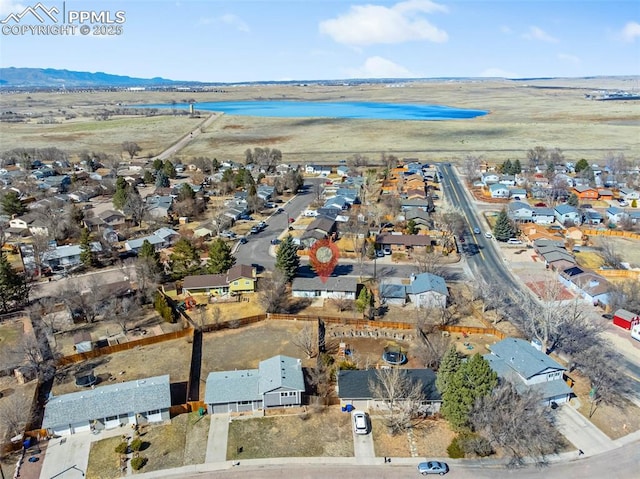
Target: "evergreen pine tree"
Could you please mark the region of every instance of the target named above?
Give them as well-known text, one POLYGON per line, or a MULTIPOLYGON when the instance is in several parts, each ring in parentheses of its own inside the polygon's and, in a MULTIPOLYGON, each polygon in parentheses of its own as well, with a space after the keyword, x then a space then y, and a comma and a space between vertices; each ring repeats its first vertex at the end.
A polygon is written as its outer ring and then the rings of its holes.
POLYGON ((122 210, 126 202, 128 194, 128 184, 124 178, 118 175, 116 182, 114 194, 112 198, 112 204, 116 210, 122 210))
POLYGON ((578 207, 579 203, 579 199, 577 195, 575 193, 571 193, 569 197, 568 196, 567 204, 574 207, 578 207))
POLYGON ((436 385, 437 390, 442 394, 445 393, 453 375, 459 370, 462 364, 462 359, 457 350, 455 345, 452 345, 442 358, 437 372, 436 385))
POLYGON ((169 178, 163 170, 159 170, 156 175, 155 184, 156 187, 169 187, 170 183, 169 178))
POLYGON ((19 308, 28 302, 29 291, 29 287, 24 276, 18 273, 10 264, 4 252, 0 252, 0 312, 5 313, 10 311, 15 308, 19 308))
POLYGON ((587 160, 585 159, 581 159, 576 162, 574 169, 575 172, 578 173, 588 168, 589 168, 589 164, 587 160))
POLYGON ((87 228, 83 228, 81 231, 80 240, 80 259, 83 264, 88 267, 95 265, 95 255, 91 247, 90 234, 87 228))
POLYGON ((411 235, 413 235, 417 234, 418 230, 416 223, 413 219, 412 219, 408 221, 407 226, 407 233, 411 235))
POLYGON ((176 178, 177 174, 176 170, 173 164, 170 160, 166 160, 163 165, 162 170, 167 177, 170 178, 176 178))
POLYGON ((519 159, 517 159, 513 162, 512 169, 512 174, 520 174, 522 171, 521 163, 519 159))
POLYGON ((507 214, 506 209, 503 208, 500 212, 498 216, 493 230, 495 238, 499 241, 506 241, 514 236, 515 230, 507 214))
POLYGON ((138 253, 138 258, 147 262, 153 266, 153 271, 161 271, 160 260, 160 254, 156 251, 154 247, 149 241, 145 239, 138 253))
POLYGON ((504 174, 511 175, 512 173, 512 164, 510 160, 508 159, 502 164, 501 168, 501 172, 504 174))
POLYGON ((8 191, 2 198, 0 201, 0 205, 4 213, 9 216, 20 215, 26 212, 27 208, 20 199, 20 195, 14 191, 8 191))
POLYGON ((359 312, 364 314, 371 305, 373 297, 371 291, 367 287, 363 287, 361 290, 355 303, 356 308, 359 312))
POLYGON ((200 255, 198 251, 187 238, 182 238, 177 241, 173 248, 173 252, 170 256, 171 267, 174 279, 181 279, 189 275, 197 274, 200 270, 200 255))
POLYGON ((491 368, 488 362, 479 354, 475 354, 460 366, 457 372, 453 374, 442 396, 443 401, 441 411, 454 429, 460 430, 468 426, 469 414, 476 399, 490 393, 498 384, 497 375, 491 368))
POLYGON ((300 259, 297 253, 297 247, 294 243, 291 235, 287 235, 280 245, 277 251, 275 267, 280 271, 287 282, 291 282, 295 276, 299 267, 300 259))
POLYGON ((226 273, 235 263, 237 259, 231 254, 231 249, 227 243, 220 238, 216 238, 209 246, 209 256, 205 268, 208 274, 226 273))

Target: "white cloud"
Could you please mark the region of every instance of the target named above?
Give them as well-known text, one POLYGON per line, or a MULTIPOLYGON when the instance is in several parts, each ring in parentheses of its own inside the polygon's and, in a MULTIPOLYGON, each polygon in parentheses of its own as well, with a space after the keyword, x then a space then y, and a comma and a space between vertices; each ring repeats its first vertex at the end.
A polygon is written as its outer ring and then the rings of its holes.
POLYGON ((398 3, 391 7, 375 5, 353 5, 348 12, 335 18, 323 21, 319 25, 320 32, 331 37, 335 42, 355 46, 402 43, 409 41, 423 40, 441 43, 448 41, 448 35, 445 31, 438 28, 425 19, 423 14, 437 12, 448 12, 446 7, 427 0, 410 0, 398 3))
POLYGON ((636 38, 640 37, 640 24, 632 21, 627 23, 624 27, 621 32, 621 36, 624 42, 634 42, 636 38))
POLYGON ((513 32, 513 31, 509 26, 503 25, 500 28, 500 32, 504 34, 512 34, 513 32))
POLYGON ((531 26, 527 32, 523 34, 523 38, 530 40, 535 40, 547 42, 552 43, 557 43, 558 40, 540 28, 536 26, 531 26))
POLYGON ((226 14, 216 17, 202 17, 198 20, 198 24, 200 25, 225 24, 233 27, 240 31, 245 32, 249 32, 250 30, 249 26, 242 19, 237 16, 233 14, 226 14))
POLYGON ((581 63, 581 59, 577 56, 563 53, 558 53, 557 58, 562 61, 576 65, 578 65, 581 63))
POLYGON ((477 76, 482 77, 506 78, 517 78, 520 76, 513 72, 506 71, 498 68, 487 68, 477 76))
POLYGON ((22 12, 26 7, 25 5, 19 2, 12 0, 0 0, 0 14, 2 21, 8 15, 12 13, 16 13, 17 14, 22 12))
POLYGON ((353 78, 411 78, 416 76, 404 67, 380 56, 374 56, 366 59, 365 64, 356 69, 349 70, 348 75, 353 78))

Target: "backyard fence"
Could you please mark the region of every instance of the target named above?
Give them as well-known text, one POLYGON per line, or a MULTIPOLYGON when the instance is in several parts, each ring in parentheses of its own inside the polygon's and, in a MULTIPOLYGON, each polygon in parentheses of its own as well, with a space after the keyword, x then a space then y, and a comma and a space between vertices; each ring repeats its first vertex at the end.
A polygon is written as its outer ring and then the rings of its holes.
POLYGON ((473 334, 483 334, 494 335, 500 339, 504 339, 508 335, 500 331, 495 328, 487 328, 467 326, 452 326, 446 325, 438 327, 442 331, 446 331, 450 333, 473 334))
POLYGON ((614 230, 606 230, 584 229, 583 234, 590 236, 611 236, 622 237, 636 240, 640 239, 640 234, 635 233, 626 231, 614 230))
POLYGON ((58 361, 58 366, 64 366, 110 354, 158 343, 181 338, 193 335, 194 328, 186 328, 181 330, 143 338, 114 345, 97 348, 93 350, 81 353, 78 353, 62 357, 58 361))
POLYGON ((360 319, 339 317, 333 317, 313 315, 304 315, 282 314, 270 313, 266 315, 268 320, 310 321, 317 321, 319 318, 327 324, 336 324, 352 326, 356 329, 375 328, 384 328, 406 330, 412 330, 415 326, 410 323, 385 321, 373 321, 360 319))

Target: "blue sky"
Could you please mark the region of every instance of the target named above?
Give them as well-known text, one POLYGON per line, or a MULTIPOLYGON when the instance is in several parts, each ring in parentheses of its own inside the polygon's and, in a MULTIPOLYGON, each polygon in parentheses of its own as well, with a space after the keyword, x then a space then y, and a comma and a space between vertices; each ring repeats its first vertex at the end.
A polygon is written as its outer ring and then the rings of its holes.
MULTIPOLYGON (((405 1, 291 0, 237 0, 229 1, 159 0, 109 1, 67 0, 66 10, 125 11, 126 18, 121 35, 106 37, 88 35, 46 36, 0 34, 0 66, 56 68, 83 71, 96 71, 147 78, 159 76, 172 79, 217 82, 403 77, 573 77, 603 75, 640 75, 640 0, 459 0, 447 1, 409 0, 405 1)), ((0 0, 0 20, 38 2, 0 0)), ((62 8, 62 0, 41 0, 44 6, 62 8)))

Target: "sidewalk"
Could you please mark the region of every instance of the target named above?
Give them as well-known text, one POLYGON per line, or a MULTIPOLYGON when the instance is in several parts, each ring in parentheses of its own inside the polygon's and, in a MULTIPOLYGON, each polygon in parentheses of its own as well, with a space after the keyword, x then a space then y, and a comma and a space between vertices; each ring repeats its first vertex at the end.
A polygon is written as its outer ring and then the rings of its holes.
POLYGON ((569 441, 579 450, 584 451, 584 456, 590 456, 609 451, 617 447, 616 443, 602 432, 596 426, 583 416, 570 404, 563 404, 556 410, 557 418, 557 428, 565 437, 569 441))

